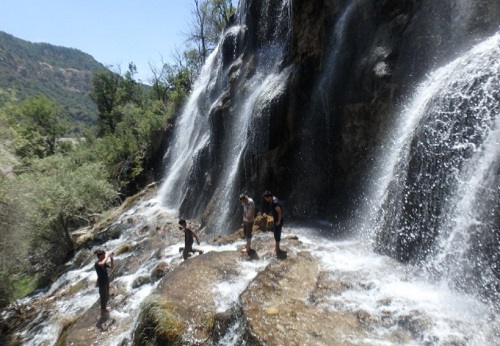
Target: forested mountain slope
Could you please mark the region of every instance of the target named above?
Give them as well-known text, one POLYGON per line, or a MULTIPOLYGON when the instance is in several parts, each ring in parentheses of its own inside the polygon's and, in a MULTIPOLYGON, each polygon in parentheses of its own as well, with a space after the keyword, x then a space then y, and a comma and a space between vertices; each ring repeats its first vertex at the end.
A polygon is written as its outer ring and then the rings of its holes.
POLYGON ((85 126, 94 122, 97 112, 96 106, 88 96, 91 86, 93 71, 104 70, 105 66, 98 62, 90 55, 73 48, 60 47, 45 43, 33 43, 19 39, 9 34, 0 31, 0 107, 13 98, 19 102, 42 93, 61 106, 71 123, 73 132, 78 132, 85 126))

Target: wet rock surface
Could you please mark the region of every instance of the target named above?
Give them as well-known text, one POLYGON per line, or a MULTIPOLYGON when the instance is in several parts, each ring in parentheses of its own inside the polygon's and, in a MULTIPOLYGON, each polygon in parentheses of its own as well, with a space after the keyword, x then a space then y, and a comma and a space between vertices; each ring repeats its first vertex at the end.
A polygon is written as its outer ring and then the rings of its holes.
POLYGON ((222 282, 230 282, 242 275, 235 263, 240 260, 240 254, 236 251, 228 252, 212 252, 192 258, 182 263, 173 271, 166 275, 158 287, 157 291, 173 303, 178 313, 188 326, 192 326, 186 332, 183 338, 187 343, 195 345, 204 345, 210 337, 213 328, 212 323, 217 311, 217 285, 222 282))
MULTIPOLYGON (((202 255, 196 254, 184 261, 177 248, 183 245, 183 237, 177 226, 177 220, 168 214, 139 206, 117 223, 128 223, 121 237, 107 242, 107 250, 116 250, 115 268, 112 272, 110 314, 100 315, 94 269, 90 266, 75 278, 67 277, 55 287, 18 305, 16 311, 3 315, 7 331, 7 345, 34 344, 27 336, 31 333, 48 333, 43 321, 51 320, 50 330, 57 345, 163 345, 152 340, 140 340, 141 328, 153 329, 144 318, 142 304, 148 296, 157 295, 169 301, 183 326, 183 332, 174 345, 324 345, 423 344, 431 339, 423 338, 436 325, 433 317, 417 307, 401 310, 396 299, 389 296, 377 300, 367 307, 363 300, 370 300, 381 288, 380 281, 366 270, 354 270, 336 265, 334 270, 326 267, 322 256, 327 256, 321 243, 305 241, 300 234, 289 228, 284 227, 281 245, 287 256, 281 257, 275 255, 273 233, 267 230, 265 219, 254 230, 251 254, 243 252, 245 245, 241 229, 228 236, 209 236, 200 231, 202 255), (91 302, 76 310, 67 311, 69 306, 86 299, 91 302)), ((82 249, 72 265, 75 271, 94 262, 93 249, 82 249)), ((437 341, 454 345, 467 344, 467 335, 449 335, 437 341)), ((398 266, 396 261, 386 258, 380 260, 388 269, 398 266)), ((197 224, 188 220, 188 224, 196 230, 197 224)), ((407 275, 412 276, 411 270, 406 268, 407 275)))
POLYGON ((322 305, 319 299, 311 299, 317 289, 318 277, 320 273, 318 260, 308 252, 300 252, 295 256, 291 256, 285 261, 272 261, 252 282, 241 296, 241 302, 248 321, 249 332, 263 345, 304 345, 321 344, 330 345, 341 344, 346 345, 353 344, 346 340, 346 336, 363 334, 355 315, 330 311, 322 305))

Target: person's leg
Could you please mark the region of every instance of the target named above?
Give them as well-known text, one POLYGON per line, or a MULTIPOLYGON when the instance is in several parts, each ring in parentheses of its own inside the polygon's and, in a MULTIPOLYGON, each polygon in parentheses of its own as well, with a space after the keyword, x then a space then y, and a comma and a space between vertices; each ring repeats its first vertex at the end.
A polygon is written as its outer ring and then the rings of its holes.
POLYGON ((109 301, 109 282, 106 286, 105 284, 105 302, 106 308, 109 301))
POLYGON ((100 306, 101 310, 106 308, 105 295, 105 289, 103 285, 99 285, 98 287, 100 300, 100 306))
POLYGON ((100 286, 99 284, 99 289, 100 303, 101 311, 104 312, 106 311, 106 308, 109 296, 109 286, 105 284, 101 284, 100 286))
POLYGON ((281 234, 282 226, 281 224, 279 225, 274 225, 274 230, 275 246, 275 250, 276 254, 279 254, 280 250, 280 246, 281 234))
POLYGON ((244 222, 244 233, 246 240, 246 252, 250 254, 251 246, 252 233, 253 223, 251 222, 244 222))

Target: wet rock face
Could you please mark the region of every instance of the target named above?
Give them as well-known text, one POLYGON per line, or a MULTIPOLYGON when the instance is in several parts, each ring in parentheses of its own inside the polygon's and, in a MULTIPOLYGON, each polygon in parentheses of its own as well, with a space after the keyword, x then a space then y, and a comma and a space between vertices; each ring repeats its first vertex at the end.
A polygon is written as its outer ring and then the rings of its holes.
POLYGON ((220 77, 223 88, 213 98, 219 102, 210 115, 212 123, 212 139, 209 147, 205 148, 197 174, 190 181, 183 212, 192 217, 210 218, 210 200, 219 186, 219 167, 226 165, 221 148, 221 141, 243 94, 248 91, 247 83, 259 70, 259 50, 276 42, 283 43, 284 54, 281 68, 291 70, 285 89, 266 105, 256 110, 250 131, 267 134, 266 139, 249 145, 241 164, 240 171, 245 173, 234 185, 252 191, 259 191, 268 186, 283 200, 288 200, 287 214, 291 217, 330 217, 333 209, 339 218, 348 217, 355 208, 359 195, 363 193, 367 174, 387 129, 394 123, 398 111, 423 77, 435 68, 450 60, 481 37, 494 31, 500 23, 500 6, 498 1, 482 0, 477 2, 394 0, 351 2, 329 0, 291 1, 287 20, 275 20, 278 27, 273 33, 268 21, 279 8, 281 1, 259 1, 245 1, 246 9, 243 14, 245 26, 229 34, 224 41, 222 57, 225 75, 220 77), (270 17, 263 16, 266 10, 269 6, 270 17), (203 194, 192 192, 204 190, 203 194))
POLYGON ((205 255, 192 258, 184 262, 175 270, 167 274, 158 288, 158 293, 164 296, 173 303, 178 313, 187 325, 194 326, 186 332, 182 339, 191 345, 202 345, 210 338, 213 331, 217 308, 214 298, 216 294, 216 283, 235 280, 241 274, 234 265, 234 262, 239 260, 240 253, 235 252, 223 252, 219 253, 211 252, 205 255))
POLYGON ((290 112, 295 124, 291 134, 294 145, 282 157, 294 156, 290 169, 288 193, 293 204, 289 206, 294 217, 330 214, 333 209, 339 218, 347 215, 355 202, 357 194, 361 192, 372 149, 376 147, 390 118, 393 105, 400 87, 395 80, 401 43, 408 25, 415 13, 417 6, 412 2, 385 1, 374 3, 369 2, 344 4, 337 1, 294 2, 291 43, 289 60, 295 67, 293 82, 290 86, 290 112))
MULTIPOLYGON (((308 251, 302 251, 303 245, 295 236, 283 238, 282 245, 289 251, 286 260, 280 260, 268 251, 273 235, 268 232, 258 233, 253 243, 258 255, 253 260, 238 251, 210 252, 187 260, 165 275, 155 293, 171 302, 184 326, 184 331, 178 342, 183 345, 203 345, 218 344, 223 340, 233 340, 235 345, 369 345, 365 340, 394 344, 409 343, 418 343, 426 332, 433 328, 433 320, 422 311, 412 310, 402 313, 395 308, 390 298, 377 302, 381 314, 358 307, 359 302, 349 302, 347 297, 362 292, 367 295, 378 289, 377 283, 366 279, 366 273, 354 271, 322 271, 319 259, 308 251), (221 299, 222 286, 236 282, 246 275, 241 263, 246 262, 261 266, 254 278, 249 280, 240 294, 235 295, 231 301, 221 299)), ((150 328, 142 316, 138 322, 139 328, 135 332, 136 345, 142 344, 137 337, 143 328, 150 328)))
POLYGON ((362 334, 356 316, 351 314, 328 312, 324 311, 319 300, 312 301, 311 297, 318 288, 317 281, 320 273, 318 261, 307 252, 301 252, 295 257, 289 258, 285 261, 277 261, 272 263, 258 275, 241 296, 241 302, 248 321, 248 333, 265 345, 283 345, 286 339, 286 344, 291 345, 322 344, 330 345, 341 344, 350 344, 343 341, 345 334, 362 334))

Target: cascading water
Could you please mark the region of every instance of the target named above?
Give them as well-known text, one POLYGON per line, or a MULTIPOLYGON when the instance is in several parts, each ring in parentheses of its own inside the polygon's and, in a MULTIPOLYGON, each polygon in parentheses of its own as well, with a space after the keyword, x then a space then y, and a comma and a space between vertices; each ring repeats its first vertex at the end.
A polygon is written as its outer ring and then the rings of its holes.
MULTIPOLYGON (((265 69, 261 69, 267 73, 256 75, 249 85, 249 95, 242 100, 242 104, 234 115, 238 118, 232 121, 232 127, 227 139, 229 144, 225 159, 231 164, 223 169, 221 177, 226 183, 221 185, 220 190, 216 192, 217 199, 216 208, 220 213, 217 219, 213 225, 213 230, 222 230, 227 220, 231 218, 234 204, 239 191, 236 190, 237 185, 235 183, 242 168, 241 159, 248 147, 246 145, 251 139, 257 137, 256 129, 252 129, 250 122, 253 117, 258 116, 254 114, 254 109, 259 109, 258 104, 267 100, 272 100, 275 91, 281 89, 285 84, 287 76, 286 72, 276 75, 265 69)), ((273 62, 270 64, 274 70, 276 63, 273 62)), ((271 52, 271 58, 276 56, 271 52)))
POLYGON ((466 291, 474 291, 491 296, 497 294, 495 284, 498 280, 496 252, 498 252, 498 225, 495 220, 498 215, 498 201, 500 153, 499 64, 497 58, 500 52, 500 34, 496 34, 451 63, 432 73, 417 91, 413 101, 401 115, 401 125, 394 135, 393 148, 387 148, 386 159, 381 165, 386 167, 379 181, 379 189, 375 191, 374 201, 384 201, 377 208, 379 215, 377 248, 381 252, 416 263, 423 263, 432 275, 466 291))
MULTIPOLYGON (((209 345, 244 345, 248 333, 259 332, 265 336, 283 330, 284 339, 266 339, 271 344, 285 344, 292 341, 305 345, 334 344, 326 341, 338 337, 335 323, 326 326, 324 333, 316 333, 307 320, 326 318, 336 314, 348 317, 348 326, 340 337, 343 343, 358 345, 499 345, 500 325, 496 316, 499 304, 495 303, 500 261, 498 227, 500 144, 499 75, 500 33, 432 73, 413 94, 414 98, 398 116, 396 127, 382 146, 374 176, 365 218, 347 233, 357 235, 348 240, 337 241, 320 237, 332 225, 320 225, 312 229, 295 227, 289 219, 283 235, 296 234, 299 241, 283 239, 283 245, 288 251, 288 259, 281 263, 266 252, 273 243, 272 234, 261 232, 253 238, 260 257, 258 261, 239 260, 240 240, 225 246, 210 244, 202 237, 203 256, 220 251, 236 259, 223 268, 223 276, 200 288, 195 275, 191 286, 207 294, 199 307, 214 303, 215 312, 223 314, 242 304, 241 296, 254 285, 260 297, 280 288, 294 299, 292 304, 277 309, 273 300, 263 302, 266 307, 263 320, 279 315, 279 322, 261 330, 250 331, 248 316, 233 319, 219 339, 209 345), (288 283, 287 270, 295 267, 300 253, 308 253, 319 268, 320 276, 312 284, 313 290, 304 299, 294 295, 300 290, 288 283), (274 271, 283 268, 273 278, 271 287, 258 285, 258 276, 274 271), (302 332, 294 339, 288 337, 298 329, 302 332), (287 317, 294 321, 285 325, 287 317)), ((240 1, 241 22, 228 30, 220 45, 209 58, 182 114, 178 119, 172 145, 166 156, 168 172, 156 199, 148 200, 121 215, 112 226, 122 230, 118 237, 98 245, 110 251, 126 243, 131 251, 116 255, 117 269, 112 285, 111 317, 116 323, 104 332, 96 329, 98 309, 93 257, 88 249, 81 249, 67 270, 46 292, 21 300, 18 305, 27 310, 35 308, 34 318, 16 332, 25 345, 53 345, 64 340, 63 331, 77 324, 68 337, 75 340, 84 334, 82 344, 130 345, 138 323, 141 302, 163 283, 151 279, 150 275, 161 261, 174 273, 193 270, 204 265, 204 257, 182 261, 177 248, 183 244, 176 223, 178 208, 187 202, 193 216, 210 214, 205 226, 215 233, 221 231, 239 203, 237 196, 248 185, 241 179, 249 177, 270 149, 269 141, 274 135, 270 111, 290 88, 294 67, 283 64, 287 43, 280 41, 291 32, 292 3, 263 0, 251 16, 246 10, 258 1, 240 1), (244 71, 246 77, 238 79, 236 71, 244 71)), ((323 116, 332 116, 335 106, 328 97, 329 88, 342 84, 336 78, 349 24, 367 0, 345 4, 332 31, 335 43, 328 53, 330 65, 315 86, 316 96, 310 98, 324 110, 323 116)), ((306 139, 320 136, 317 123, 306 139)), ((188 325, 187 333, 205 326, 188 325)), ((175 286, 175 277, 161 279, 175 286)), ((198 340, 185 338, 185 344, 197 344, 198 340)), ((1 317, 12 318, 8 311, 1 317)))
MULTIPOLYGON (((253 53, 255 64, 252 68, 255 72, 233 98, 233 103, 227 119, 222 120, 224 124, 216 124, 217 120, 210 119, 223 101, 225 85, 221 82, 221 76, 228 73, 227 66, 222 65, 224 37, 205 65, 183 112, 176 123, 173 146, 166 154, 168 171, 159 193, 165 204, 175 210, 188 200, 193 210, 204 210, 203 203, 209 204, 213 217, 204 222, 211 233, 226 233, 227 222, 233 218, 241 186, 240 182, 242 173, 245 169, 242 159, 245 155, 258 155, 263 148, 261 137, 266 136, 268 129, 266 119, 262 119, 262 108, 271 102, 277 92, 283 89, 287 81, 289 70, 279 69, 283 59, 285 41, 281 41, 278 32, 289 26, 289 2, 284 0, 279 4, 269 1, 263 2, 260 15, 262 24, 256 28, 256 35, 262 43, 253 53), (214 161, 210 163, 217 168, 213 173, 205 173, 206 179, 211 181, 207 184, 216 188, 202 196, 192 196, 200 192, 186 186, 186 182, 198 178, 203 155, 209 155, 214 161), (223 127, 218 133, 214 128, 223 127)), ((245 35, 247 24, 243 22, 227 30, 225 36, 237 41, 239 36, 245 35)), ((237 53, 233 49, 231 59, 237 58, 237 53)), ((241 2, 240 7, 245 7, 247 3, 241 2)), ((235 50, 238 44, 233 43, 235 50)))
MULTIPOLYGON (((309 190, 319 183, 315 179, 322 171, 331 171, 331 167, 327 166, 332 162, 331 156, 335 146, 335 139, 332 135, 336 116, 335 108, 338 101, 334 94, 333 90, 340 87, 342 79, 339 74, 343 68, 344 50, 347 44, 346 39, 346 32, 350 23, 355 20, 355 11, 362 5, 360 1, 349 2, 340 13, 339 18, 331 30, 324 60, 325 65, 320 74, 312 93, 311 110, 307 110, 307 119, 302 127, 302 135, 304 139, 299 150, 293 155, 297 161, 293 166, 297 170, 292 174, 296 180, 296 195, 292 194, 291 199, 308 199, 308 207, 295 213, 309 220, 318 209, 317 202, 317 196, 313 193, 304 193, 303 190, 309 190), (317 153, 321 154, 321 159, 316 158, 317 153), (306 153, 316 153, 310 156, 306 153)), ((317 189, 325 194, 325 185, 329 186, 335 178, 333 174, 324 177, 328 180, 319 182, 324 187, 317 189)))
POLYGON ((199 149, 205 145, 208 140, 207 135, 204 131, 206 129, 208 120, 206 115, 208 106, 205 100, 207 96, 215 86, 216 75, 214 75, 220 67, 220 61, 217 49, 208 58, 206 63, 203 68, 184 109, 183 114, 176 123, 176 130, 172 142, 172 146, 165 155, 168 169, 165 180, 158 195, 163 196, 163 201, 165 205, 172 209, 177 209, 182 198, 182 194, 185 180, 191 168, 193 156, 199 149))

